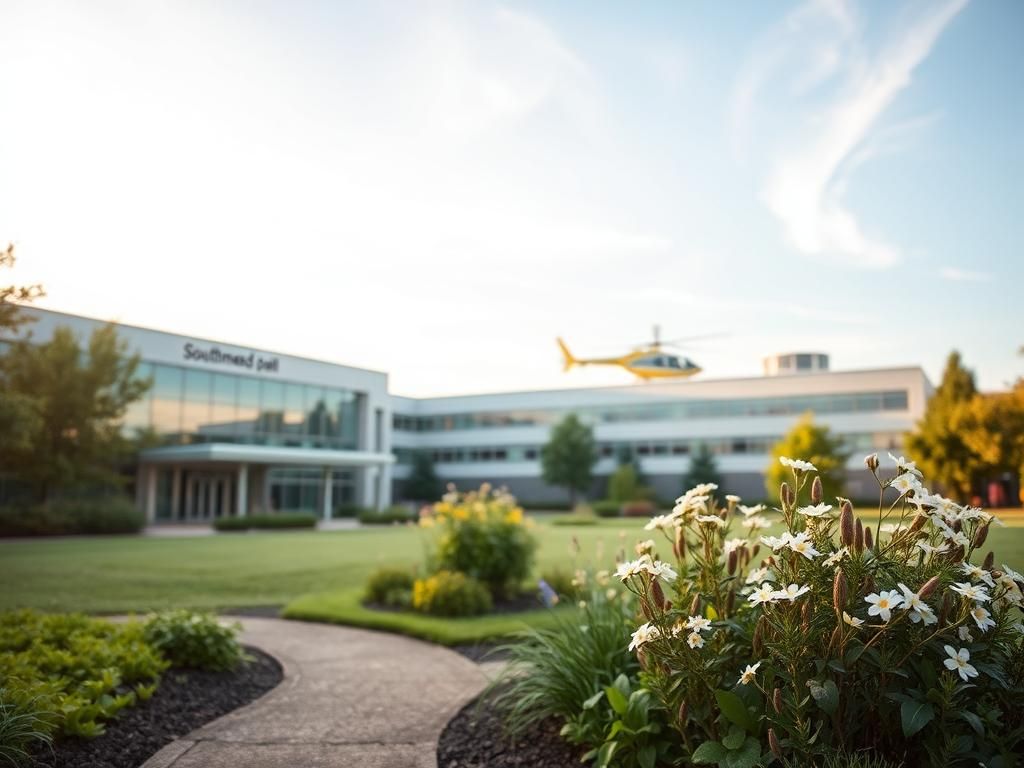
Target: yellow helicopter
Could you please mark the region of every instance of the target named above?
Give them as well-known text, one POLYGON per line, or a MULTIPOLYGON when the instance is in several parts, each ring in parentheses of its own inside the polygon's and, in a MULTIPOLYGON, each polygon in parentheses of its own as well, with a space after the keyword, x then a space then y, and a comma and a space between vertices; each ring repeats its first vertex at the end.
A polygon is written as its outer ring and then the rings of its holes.
POLYGON ((660 341, 660 328, 655 325, 653 341, 647 343, 633 351, 619 357, 581 359, 574 356, 562 338, 556 339, 564 360, 564 371, 570 370, 573 366, 596 365, 615 365, 620 366, 641 379, 647 380, 665 378, 688 378, 702 371, 701 367, 688 358, 665 352, 661 347, 677 345, 679 342, 707 338, 711 336, 689 337, 665 341, 660 341))

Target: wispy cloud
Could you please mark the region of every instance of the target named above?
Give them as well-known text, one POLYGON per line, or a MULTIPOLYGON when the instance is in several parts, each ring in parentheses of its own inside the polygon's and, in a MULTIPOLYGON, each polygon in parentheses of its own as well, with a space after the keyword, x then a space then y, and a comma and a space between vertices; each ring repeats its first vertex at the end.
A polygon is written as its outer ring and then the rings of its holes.
POLYGON ((733 100, 734 136, 741 136, 745 126, 751 122, 758 95, 785 81, 781 97, 798 102, 786 110, 789 145, 777 152, 768 147, 769 163, 761 194, 765 205, 781 222, 792 245, 803 254, 840 260, 866 268, 887 268, 902 261, 901 248, 868 231, 843 199, 847 180, 852 170, 878 150, 872 147, 873 132, 884 111, 911 82, 914 70, 927 58, 945 28, 965 6, 968 0, 953 0, 931 6, 896 31, 890 43, 880 51, 869 52, 854 7, 844 0, 814 0, 798 8, 768 35, 737 82, 733 100))
POLYGON ((949 281, 958 282, 984 283, 992 281, 992 274, 985 272, 966 270, 954 267, 945 266, 940 268, 939 273, 942 278, 949 281))

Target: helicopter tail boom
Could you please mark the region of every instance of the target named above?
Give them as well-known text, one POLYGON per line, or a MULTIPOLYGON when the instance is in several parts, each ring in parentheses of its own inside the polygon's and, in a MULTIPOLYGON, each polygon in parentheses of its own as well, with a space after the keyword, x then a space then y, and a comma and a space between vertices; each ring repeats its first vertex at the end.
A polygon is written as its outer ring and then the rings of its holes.
POLYGON ((579 362, 572 354, 562 338, 558 337, 556 340, 563 356, 563 370, 567 371, 579 362))

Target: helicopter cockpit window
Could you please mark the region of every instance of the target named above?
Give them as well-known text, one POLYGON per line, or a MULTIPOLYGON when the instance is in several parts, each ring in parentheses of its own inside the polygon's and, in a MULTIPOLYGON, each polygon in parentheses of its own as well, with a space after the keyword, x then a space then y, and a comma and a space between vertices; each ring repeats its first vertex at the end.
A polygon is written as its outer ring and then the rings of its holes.
POLYGON ((677 369, 681 367, 680 362, 678 357, 674 356, 669 356, 667 359, 667 363, 668 367, 677 369))

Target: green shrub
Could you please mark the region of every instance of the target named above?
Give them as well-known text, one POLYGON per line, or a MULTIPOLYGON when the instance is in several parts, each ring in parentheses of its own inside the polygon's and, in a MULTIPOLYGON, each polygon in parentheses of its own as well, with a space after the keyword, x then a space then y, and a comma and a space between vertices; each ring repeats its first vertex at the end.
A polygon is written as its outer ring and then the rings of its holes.
POLYGON ((54 722, 57 716, 53 710, 51 697, 29 694, 24 688, 0 687, 0 765, 16 766, 28 760, 29 750, 36 746, 50 744, 53 738, 54 722))
POLYGON ((658 510, 653 502, 644 500, 626 502, 622 507, 622 514, 626 517, 650 517, 658 510))
POLYGON ((553 518, 549 521, 549 525, 560 526, 591 526, 599 524, 596 516, 592 514, 587 515, 579 514, 574 512, 566 515, 560 515, 553 518))
POLYGON ((214 615, 183 610, 175 610, 152 615, 145 621, 144 634, 147 642, 155 648, 176 667, 215 670, 230 670, 247 657, 236 637, 241 628, 238 623, 227 625, 221 624, 214 615))
POLYGON ((105 721, 111 719, 123 708, 134 704, 138 698, 133 688, 155 684, 169 664, 160 652, 146 641, 142 625, 138 622, 114 623, 74 614, 43 614, 25 610, 0 613, 0 679, 3 683, 3 716, 14 740, 12 748, 17 752, 19 740, 26 736, 33 742, 57 733, 89 738, 103 734, 105 721))
POLYGON ((541 577, 541 581, 545 582, 559 597, 563 598, 576 599, 580 591, 580 587, 579 580, 576 573, 568 569, 555 567, 542 572, 541 577))
POLYGON ((406 523, 414 521, 417 517, 417 513, 405 506, 397 505, 393 505, 383 510, 365 509, 359 512, 358 516, 359 522, 365 525, 385 525, 399 523, 406 523))
POLYGON ((478 615, 489 612, 492 608, 491 596, 485 585, 463 573, 443 570, 424 579, 417 579, 413 584, 412 603, 414 610, 433 615, 454 617, 478 615))
POLYGON ((11 506, 0 509, 0 536, 28 536, 137 533, 145 526, 145 517, 130 500, 120 496, 110 496, 94 499, 58 500, 46 505, 28 506, 11 506))
POLYGON ((518 641, 501 648, 510 657, 506 668, 485 693, 499 711, 512 734, 522 734, 541 722, 555 718, 563 723, 562 735, 572 743, 591 749, 601 745, 614 718, 614 711, 605 698, 605 689, 624 674, 631 683, 638 681, 639 665, 622 640, 629 632, 634 606, 628 593, 612 589, 607 572, 587 577, 591 588, 585 604, 570 615, 560 619, 554 629, 525 631, 518 641))
POLYGON ((316 528, 318 519, 315 515, 307 513, 277 513, 273 514, 250 515, 241 517, 225 517, 216 519, 213 524, 215 529, 222 532, 234 532, 263 529, 274 530, 283 529, 316 528))
POLYGON ((607 518, 621 516, 623 503, 612 499, 595 501, 591 506, 593 510, 598 516, 607 518))
POLYGON ((333 515, 334 518, 356 518, 365 509, 362 506, 349 503, 339 505, 334 508, 333 515))
POLYGON ((530 571, 537 542, 527 528, 522 511, 513 497, 503 492, 493 492, 486 483, 479 490, 463 494, 454 491, 448 494, 421 519, 421 525, 439 527, 435 559, 439 568, 461 572, 485 583, 494 598, 499 598, 516 593, 530 571))
POLYGON ((366 585, 365 602, 388 606, 405 608, 411 606, 413 587, 415 579, 413 573, 408 569, 384 567, 377 570, 369 578, 366 585))

